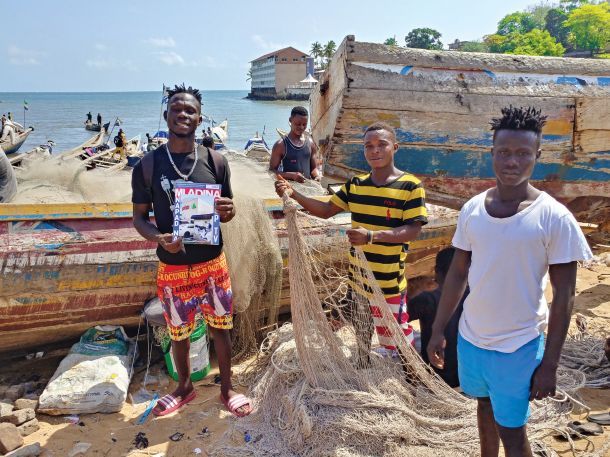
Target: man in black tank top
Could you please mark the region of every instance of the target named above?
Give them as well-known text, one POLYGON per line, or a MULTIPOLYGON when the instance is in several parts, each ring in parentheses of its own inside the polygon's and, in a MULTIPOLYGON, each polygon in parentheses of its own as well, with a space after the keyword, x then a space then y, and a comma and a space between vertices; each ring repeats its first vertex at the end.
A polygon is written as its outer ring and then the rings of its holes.
POLYGON ((315 143, 311 137, 305 133, 308 122, 308 110, 300 105, 292 109, 289 121, 291 129, 289 134, 275 143, 272 149, 269 169, 289 180, 303 182, 307 179, 313 179, 319 181, 321 176, 317 168, 316 157, 318 149, 315 143))

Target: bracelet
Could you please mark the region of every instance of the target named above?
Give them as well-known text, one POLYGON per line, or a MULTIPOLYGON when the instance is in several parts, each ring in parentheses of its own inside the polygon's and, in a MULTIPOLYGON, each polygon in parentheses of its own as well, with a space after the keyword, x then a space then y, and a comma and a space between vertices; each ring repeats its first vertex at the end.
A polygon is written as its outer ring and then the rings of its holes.
POLYGON ((373 244, 373 232, 370 230, 368 230, 367 233, 367 244, 373 244))

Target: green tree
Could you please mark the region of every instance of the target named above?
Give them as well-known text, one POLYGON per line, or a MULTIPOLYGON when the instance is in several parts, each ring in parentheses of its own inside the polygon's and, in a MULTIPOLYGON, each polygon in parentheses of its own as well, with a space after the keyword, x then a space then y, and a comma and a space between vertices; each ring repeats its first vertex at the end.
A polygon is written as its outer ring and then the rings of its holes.
POLYGON ((443 43, 440 41, 441 33, 431 28, 415 28, 405 36, 405 42, 407 47, 424 49, 439 50, 443 49, 443 43))
POLYGON ((384 45, 395 46, 399 45, 398 44, 398 43, 395 36, 388 38, 384 41, 384 45))
POLYGON ((545 30, 547 30, 551 36, 555 38, 557 42, 561 43, 566 49, 569 48, 569 29, 564 26, 568 16, 561 8, 552 8, 547 13, 545 20, 545 30))
POLYGON ((538 4, 527 8, 527 11, 531 16, 533 20, 536 25, 535 29, 536 28, 543 30, 545 26, 546 21, 546 17, 548 13, 553 7, 547 2, 541 2, 538 4))
POLYGON ((511 51, 515 48, 511 40, 507 36, 496 34, 485 36, 483 41, 485 45, 487 45, 489 52, 496 53, 503 53, 511 51))
POLYGON ((593 53, 598 52, 604 49, 610 40, 610 5, 604 2, 596 5, 586 4, 569 12, 568 18, 565 22, 565 26, 569 28, 571 33, 571 40, 577 49, 588 50, 593 53))
POLYGON ((543 31, 538 29, 535 29, 524 34, 515 34, 510 36, 509 39, 515 47, 511 51, 507 51, 508 54, 533 55, 546 56, 562 56, 566 49, 552 37, 547 30, 543 31))
POLYGON ((485 53, 490 52, 490 48, 485 42, 479 41, 471 41, 463 43, 460 47, 458 51, 469 52, 483 52, 485 53))
POLYGON ((246 81, 248 81, 252 79, 253 74, 252 69, 250 69, 247 74, 248 77, 247 77, 246 81))
POLYGON ((312 43, 310 52, 311 54, 314 58, 314 62, 317 62, 317 59, 320 58, 323 52, 323 48, 321 44, 317 41, 313 42, 315 43, 312 43))
POLYGON ((534 29, 539 27, 541 28, 543 24, 538 24, 535 17, 530 12, 515 12, 507 15, 499 21, 498 25, 497 34, 507 36, 512 33, 517 33, 524 34, 534 29))
POLYGON ((330 61, 336 50, 336 46, 335 41, 331 40, 325 44, 323 48, 322 56, 326 59, 326 61, 324 65, 325 69, 327 67, 330 61))

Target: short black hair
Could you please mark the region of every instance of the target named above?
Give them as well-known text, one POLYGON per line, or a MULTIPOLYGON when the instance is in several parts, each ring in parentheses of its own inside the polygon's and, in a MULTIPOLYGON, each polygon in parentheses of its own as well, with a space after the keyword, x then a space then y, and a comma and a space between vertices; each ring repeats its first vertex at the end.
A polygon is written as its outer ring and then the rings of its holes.
POLYGON ((173 89, 168 88, 167 90, 168 104, 170 99, 175 95, 183 93, 189 94, 196 98, 200 105, 202 105, 202 96, 200 91, 190 86, 187 88, 184 83, 181 85, 175 85, 173 89))
POLYGON ((395 130, 392 126, 385 122, 376 122, 368 126, 364 133, 365 136, 367 132, 384 130, 390 133, 392 138, 395 143, 396 141, 396 134, 395 130))
POLYGON ((214 140, 213 138, 209 136, 205 136, 202 140, 202 146, 210 148, 214 148, 214 140))
POLYGON ((305 107, 301 106, 297 106, 293 108, 292 108, 291 112, 290 117, 292 117, 296 115, 301 116, 308 117, 308 111, 305 107))
POLYGON ((501 109, 502 117, 492 119, 491 124, 491 130, 493 130, 495 135, 497 131, 505 129, 510 130, 522 130, 535 132, 536 134, 540 135, 543 127, 546 123, 547 117, 542 115, 541 110, 533 107, 518 107, 509 106, 501 109))
POLYGON ((455 251, 455 247, 448 247, 441 250, 437 253, 436 258, 435 271, 446 276, 453 258, 455 251))

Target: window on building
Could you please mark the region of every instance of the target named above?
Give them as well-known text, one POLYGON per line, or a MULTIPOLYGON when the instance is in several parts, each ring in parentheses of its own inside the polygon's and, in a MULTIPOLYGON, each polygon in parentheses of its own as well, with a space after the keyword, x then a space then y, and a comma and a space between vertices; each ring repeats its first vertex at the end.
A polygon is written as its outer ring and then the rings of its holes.
POLYGON ((292 60, 293 62, 297 62, 300 60, 297 58, 293 58, 292 60))
POLYGON ((286 62, 287 61, 287 57, 286 59, 285 57, 281 59, 282 62, 286 62))

